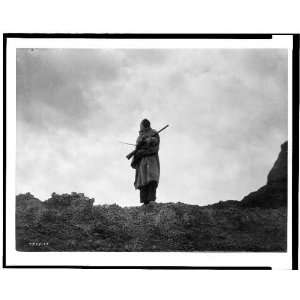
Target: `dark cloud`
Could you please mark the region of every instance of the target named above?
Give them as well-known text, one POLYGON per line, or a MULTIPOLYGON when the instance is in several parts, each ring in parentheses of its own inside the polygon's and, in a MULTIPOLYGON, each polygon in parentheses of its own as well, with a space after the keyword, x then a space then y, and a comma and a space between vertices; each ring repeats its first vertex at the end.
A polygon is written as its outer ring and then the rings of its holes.
POLYGON ((65 49, 17 49, 17 109, 18 117, 31 124, 38 129, 44 128, 55 127, 75 128, 77 130, 84 127, 90 112, 100 105, 98 105, 92 91, 96 84, 99 88, 104 85, 108 85, 119 77, 122 70, 121 62, 118 57, 111 52, 95 50, 65 49))

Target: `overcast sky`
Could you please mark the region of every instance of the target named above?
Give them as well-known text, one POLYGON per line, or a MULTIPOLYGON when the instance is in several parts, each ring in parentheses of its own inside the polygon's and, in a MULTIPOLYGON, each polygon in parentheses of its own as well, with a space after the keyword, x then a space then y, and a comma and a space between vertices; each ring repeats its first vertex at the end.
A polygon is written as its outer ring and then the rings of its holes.
POLYGON ((240 200, 243 196, 265 184, 267 175, 280 150, 280 144, 287 140, 287 49, 163 49, 98 49, 17 49, 17 193, 30 192, 43 201, 49 198, 52 192, 60 193, 81 192, 94 199, 97 204, 116 203, 122 206, 139 205, 139 193, 134 188, 134 171, 125 157, 132 148, 117 141, 135 142, 138 133, 140 121, 145 117, 149 119, 154 130, 170 124, 169 128, 161 133, 160 159, 161 163, 161 178, 157 193, 158 202, 182 202, 203 205, 230 199, 240 200))

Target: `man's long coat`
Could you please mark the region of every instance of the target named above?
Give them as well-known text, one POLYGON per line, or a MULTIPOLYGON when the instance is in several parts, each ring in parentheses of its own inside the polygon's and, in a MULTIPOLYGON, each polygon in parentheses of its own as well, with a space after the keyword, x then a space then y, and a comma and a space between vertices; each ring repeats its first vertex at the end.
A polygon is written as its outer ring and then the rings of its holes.
POLYGON ((143 186, 147 185, 149 182, 154 181, 158 184, 160 175, 160 165, 158 153, 160 140, 159 135, 154 129, 150 128, 139 132, 139 135, 137 139, 137 144, 144 138, 149 137, 148 141, 145 147, 140 151, 141 155, 141 158, 136 168, 135 180, 134 185, 136 189, 140 189, 143 186))

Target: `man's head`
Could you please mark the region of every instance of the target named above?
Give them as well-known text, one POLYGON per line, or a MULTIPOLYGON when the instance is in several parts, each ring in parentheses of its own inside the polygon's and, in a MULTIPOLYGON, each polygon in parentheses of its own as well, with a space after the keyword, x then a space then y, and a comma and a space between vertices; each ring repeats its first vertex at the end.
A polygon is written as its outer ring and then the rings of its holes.
POLYGON ((150 121, 147 119, 143 119, 140 124, 140 128, 141 130, 150 128, 150 121))

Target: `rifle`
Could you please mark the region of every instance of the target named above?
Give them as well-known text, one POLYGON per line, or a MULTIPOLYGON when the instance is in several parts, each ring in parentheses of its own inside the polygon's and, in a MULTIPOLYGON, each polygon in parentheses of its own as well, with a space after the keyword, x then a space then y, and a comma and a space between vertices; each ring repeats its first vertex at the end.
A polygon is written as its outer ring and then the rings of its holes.
MULTIPOLYGON (((127 155, 126 157, 128 160, 132 158, 141 147, 143 143, 141 141, 138 145, 137 143, 135 150, 134 150, 127 155)), ((150 136, 151 137, 152 137, 159 133, 168 127, 170 125, 167 125, 165 126, 156 133, 150 136)))

